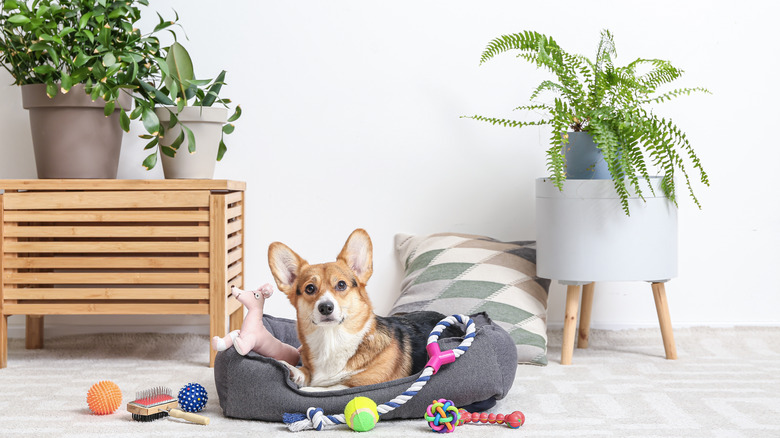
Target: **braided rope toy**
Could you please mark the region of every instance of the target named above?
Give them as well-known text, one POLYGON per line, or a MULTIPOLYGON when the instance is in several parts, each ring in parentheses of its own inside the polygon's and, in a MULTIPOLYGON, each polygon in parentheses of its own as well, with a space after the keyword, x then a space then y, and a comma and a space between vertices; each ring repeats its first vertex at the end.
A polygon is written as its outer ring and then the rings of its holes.
MULTIPOLYGON (((418 379, 404 392, 392 400, 376 407, 380 416, 400 407, 417 394, 438 371, 442 365, 451 363, 467 351, 474 339, 476 330, 474 321, 466 315, 455 314, 442 319, 433 329, 428 338, 426 349, 429 356, 429 360, 418 379), (442 352, 437 341, 443 330, 456 323, 465 324, 465 334, 462 342, 456 348, 442 352)), ((305 414, 299 413, 285 413, 282 418, 289 430, 294 432, 312 429, 320 431, 328 425, 341 424, 346 424, 346 420, 343 414, 331 415, 326 415, 321 408, 310 407, 305 414)))

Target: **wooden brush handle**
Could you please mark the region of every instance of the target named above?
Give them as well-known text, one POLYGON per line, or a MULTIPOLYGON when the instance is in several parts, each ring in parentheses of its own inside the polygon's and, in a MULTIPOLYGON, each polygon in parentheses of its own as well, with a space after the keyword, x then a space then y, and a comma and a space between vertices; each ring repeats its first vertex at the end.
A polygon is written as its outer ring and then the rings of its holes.
POLYGON ((169 411, 169 415, 173 417, 184 419, 184 420, 203 425, 209 425, 209 418, 204 416, 193 413, 186 412, 179 409, 174 408, 169 411))

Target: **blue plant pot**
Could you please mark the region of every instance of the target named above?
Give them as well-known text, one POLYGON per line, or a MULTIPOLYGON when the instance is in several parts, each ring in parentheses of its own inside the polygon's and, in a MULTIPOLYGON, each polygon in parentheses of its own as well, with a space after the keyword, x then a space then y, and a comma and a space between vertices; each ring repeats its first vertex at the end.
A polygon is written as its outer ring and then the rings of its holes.
POLYGON ((562 147, 566 168, 566 179, 611 179, 607 164, 601 152, 589 133, 585 132, 567 132, 569 143, 562 147))

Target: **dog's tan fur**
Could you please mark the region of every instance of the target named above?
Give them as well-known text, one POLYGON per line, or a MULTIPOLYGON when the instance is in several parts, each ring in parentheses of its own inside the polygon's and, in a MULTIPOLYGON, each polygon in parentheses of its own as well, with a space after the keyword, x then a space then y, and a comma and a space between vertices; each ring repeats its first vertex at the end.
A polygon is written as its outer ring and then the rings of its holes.
POLYGON ((406 336, 399 339, 394 332, 394 326, 385 324, 383 318, 378 325, 365 285, 373 273, 371 239, 363 229, 357 229, 349 237, 335 262, 311 265, 284 244, 277 242, 270 245, 268 255, 270 268, 280 290, 285 293, 297 312, 297 327, 302 346, 300 350, 302 367, 290 367, 293 380, 300 386, 330 387, 343 385, 349 387, 378 383, 408 376, 412 370, 411 344, 406 336), (326 316, 319 312, 320 306, 327 306, 329 301, 333 301, 333 313, 326 316))

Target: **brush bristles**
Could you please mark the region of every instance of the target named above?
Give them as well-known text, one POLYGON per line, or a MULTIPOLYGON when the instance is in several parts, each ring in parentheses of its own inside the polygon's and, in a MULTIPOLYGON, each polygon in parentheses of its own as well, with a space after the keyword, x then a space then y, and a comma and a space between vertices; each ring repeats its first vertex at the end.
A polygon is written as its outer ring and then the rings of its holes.
POLYGON ((170 388, 162 386, 160 386, 137 392, 136 393, 136 403, 146 399, 153 399, 160 396, 167 396, 172 398, 172 392, 170 388))
POLYGON ((132 414, 133 420, 143 422, 149 422, 154 421, 158 419, 163 418, 169 415, 167 411, 163 411, 154 414, 148 415, 132 414))

